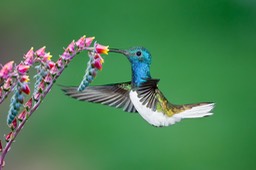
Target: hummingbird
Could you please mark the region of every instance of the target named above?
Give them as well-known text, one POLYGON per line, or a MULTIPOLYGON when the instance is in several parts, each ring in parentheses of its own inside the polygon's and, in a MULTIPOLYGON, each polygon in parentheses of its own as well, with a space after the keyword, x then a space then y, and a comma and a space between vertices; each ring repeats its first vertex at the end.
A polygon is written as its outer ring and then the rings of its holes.
POLYGON ((85 101, 89 102, 98 103, 118 108, 122 108, 126 112, 137 113, 150 124, 156 127, 170 126, 186 118, 199 118, 212 115, 212 111, 215 104, 212 102, 203 102, 192 104, 185 104, 179 105, 169 102, 163 94, 158 87, 159 79, 153 79, 150 73, 151 59, 151 54, 146 48, 142 47, 134 47, 126 50, 110 48, 109 52, 119 53, 125 56, 129 61, 131 65, 132 77, 131 81, 126 82, 102 85, 92 86, 88 86, 84 91, 80 92, 77 89, 77 87, 63 87, 62 89, 66 95, 81 101, 85 101))

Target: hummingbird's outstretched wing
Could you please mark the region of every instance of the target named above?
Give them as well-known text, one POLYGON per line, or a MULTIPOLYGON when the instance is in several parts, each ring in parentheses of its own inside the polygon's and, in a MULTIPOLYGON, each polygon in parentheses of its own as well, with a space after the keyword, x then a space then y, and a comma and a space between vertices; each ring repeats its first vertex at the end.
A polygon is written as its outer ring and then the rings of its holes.
POLYGON ((201 117, 211 115, 210 111, 214 108, 214 103, 210 102, 204 102, 193 104, 176 105, 169 102, 158 88, 157 83, 158 85, 159 79, 148 79, 147 81, 141 84, 141 86, 137 87, 136 90, 139 100, 142 104, 143 105, 150 109, 154 112, 157 111, 162 113, 169 117, 173 116, 177 114, 182 113, 183 117, 201 117))
POLYGON ((62 87, 62 89, 65 93, 67 95, 71 97, 81 101, 85 101, 102 104, 118 108, 122 108, 124 111, 129 112, 137 112, 137 111, 131 101, 129 95, 129 93, 131 89, 131 82, 123 82, 125 83, 120 83, 104 85, 96 86, 88 86, 85 90, 81 92, 77 91, 77 87, 62 87))
POLYGON ((157 86, 159 80, 155 79, 148 79, 138 87, 133 88, 130 93, 130 97, 133 104, 136 109, 143 118, 149 123, 157 127, 168 126, 180 121, 181 119, 188 118, 198 118, 212 115, 213 113, 211 112, 214 107, 214 103, 207 102, 192 104, 176 105, 169 102, 164 96, 157 86))

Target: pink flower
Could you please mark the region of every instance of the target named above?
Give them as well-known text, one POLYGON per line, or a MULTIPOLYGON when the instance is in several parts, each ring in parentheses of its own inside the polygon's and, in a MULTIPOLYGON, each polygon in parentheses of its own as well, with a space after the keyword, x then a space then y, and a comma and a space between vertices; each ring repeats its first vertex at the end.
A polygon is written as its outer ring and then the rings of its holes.
POLYGON ((94 57, 95 60, 100 60, 101 64, 104 63, 104 59, 99 55, 101 54, 96 54, 94 57))
POLYGON ((31 98, 25 103, 24 107, 25 107, 27 111, 31 109, 33 102, 32 98, 31 98))
POLYGON ((56 63, 56 64, 58 68, 62 68, 63 66, 63 62, 62 58, 59 58, 56 63))
POLYGON ((52 82, 52 78, 51 74, 48 74, 44 79, 45 83, 49 83, 48 84, 52 82))
POLYGON ((108 54, 109 49, 107 48, 110 46, 104 46, 100 44, 97 43, 95 46, 95 48, 96 52, 102 54, 100 53, 107 54, 108 54))
POLYGON ((43 57, 45 54, 45 49, 46 47, 45 46, 39 49, 35 52, 38 57, 43 57))
POLYGON ((34 55, 33 46, 27 53, 24 57, 25 61, 24 60, 24 64, 29 66, 33 65, 34 61, 34 55))
POLYGON ((102 64, 100 60, 96 60, 93 62, 93 66, 99 70, 102 70, 102 64))
POLYGON ((52 61, 50 61, 49 60, 48 65, 50 69, 54 67, 55 65, 56 64, 52 61))
POLYGON ((13 139, 13 132, 10 132, 7 136, 6 134, 5 140, 6 138, 6 142, 8 142, 13 139))
POLYGON ((57 66, 54 66, 50 71, 51 74, 54 75, 58 73, 58 69, 57 66))
POLYGON ((66 60, 70 60, 71 56, 70 53, 65 51, 61 56, 62 59, 66 60))
POLYGON ((39 89, 39 93, 42 93, 45 88, 45 84, 44 80, 42 80, 39 85, 38 87, 39 89))
POLYGON ((43 57, 42 55, 42 60, 43 62, 47 62, 51 60, 52 56, 52 55, 49 54, 51 53, 46 53, 43 57))
POLYGON ((30 66, 22 64, 19 64, 17 68, 17 69, 20 75, 21 73, 22 75, 27 73, 28 69, 29 71, 30 66))
POLYGON ((67 52, 73 53, 75 50, 75 44, 74 39, 68 46, 66 49, 67 52))
POLYGON ((41 95, 38 91, 37 93, 33 95, 35 101, 38 101, 40 99, 41 95))
POLYGON ((86 47, 89 47, 94 39, 96 38, 94 37, 89 37, 85 39, 85 43, 86 47))
POLYGON ((26 75, 22 75, 20 79, 21 82, 27 82, 31 79, 28 78, 30 77, 26 75))
POLYGON ((9 76, 10 72, 12 72, 13 66, 14 61, 11 61, 9 62, 3 66, 1 70, 0 71, 0 77, 4 78, 2 79, 7 79, 9 76))
POLYGON ((76 43, 76 44, 80 49, 84 47, 86 42, 85 43, 85 38, 86 36, 85 35, 81 37, 76 43))
POLYGON ((3 84, 3 89, 8 91, 8 89, 9 91, 12 85, 12 79, 10 76, 6 81, 4 85, 3 84))
POLYGON ((28 95, 30 94, 30 89, 27 83, 24 83, 22 86, 22 92, 23 92, 28 95))
POLYGON ((9 126, 12 130, 16 129, 17 127, 17 119, 15 118, 9 126))
POLYGON ((22 121, 27 118, 27 111, 25 110, 21 112, 18 116, 18 120, 21 121, 22 121))

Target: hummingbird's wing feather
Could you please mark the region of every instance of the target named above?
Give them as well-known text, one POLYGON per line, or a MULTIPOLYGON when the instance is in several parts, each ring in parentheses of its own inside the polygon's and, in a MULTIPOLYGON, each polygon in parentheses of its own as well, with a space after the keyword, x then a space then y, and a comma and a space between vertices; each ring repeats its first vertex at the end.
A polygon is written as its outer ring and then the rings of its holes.
POLYGON ((156 96, 157 94, 158 89, 157 85, 159 81, 159 79, 150 79, 145 82, 140 85, 142 86, 137 87, 136 92, 137 90, 138 96, 140 99, 140 103, 141 101, 143 105, 146 105, 146 107, 150 108, 154 111, 156 111, 157 107, 157 103, 159 102, 156 96))
POLYGON ((130 99, 129 94, 131 87, 131 82, 126 82, 124 83, 120 83, 104 85, 96 86, 88 86, 85 90, 81 92, 77 91, 77 87, 62 87, 62 89, 65 93, 67 95, 71 97, 81 101, 85 101, 102 104, 118 108, 122 108, 124 111, 129 112, 137 112, 130 99))

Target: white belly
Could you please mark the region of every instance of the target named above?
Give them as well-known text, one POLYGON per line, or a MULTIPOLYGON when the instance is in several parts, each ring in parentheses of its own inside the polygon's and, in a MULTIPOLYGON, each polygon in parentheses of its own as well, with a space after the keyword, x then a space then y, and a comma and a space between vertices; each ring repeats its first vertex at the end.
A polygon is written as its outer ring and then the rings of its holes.
POLYGON ((130 98, 134 106, 139 113, 146 121, 152 125, 159 127, 160 126, 168 126, 173 124, 176 122, 178 122, 182 119, 178 117, 169 117, 162 113, 163 112, 154 111, 151 109, 146 107, 146 103, 144 106, 140 101, 140 98, 138 98, 138 95, 136 91, 132 91, 132 89, 130 93, 130 98))

